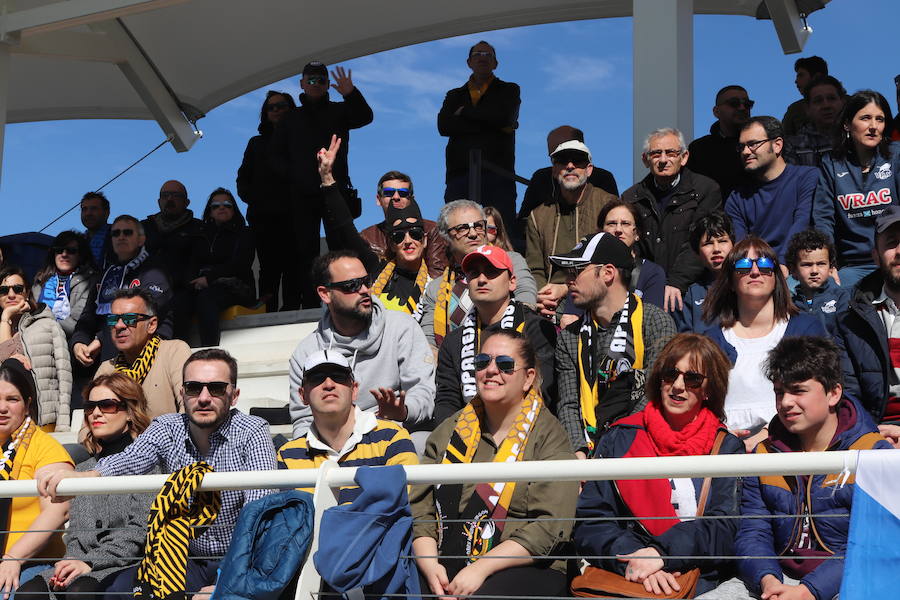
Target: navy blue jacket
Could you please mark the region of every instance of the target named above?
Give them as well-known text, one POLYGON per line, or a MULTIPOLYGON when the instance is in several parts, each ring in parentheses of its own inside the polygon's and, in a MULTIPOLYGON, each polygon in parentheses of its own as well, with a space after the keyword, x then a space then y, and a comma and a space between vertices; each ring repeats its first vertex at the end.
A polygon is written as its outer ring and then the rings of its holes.
POLYGON ((788 164, 782 174, 771 181, 761 184, 757 183, 739 186, 730 194, 725 202, 725 211, 732 220, 736 241, 742 240, 749 234, 753 234, 765 240, 775 251, 780 262, 784 264, 784 257, 789 241, 793 235, 808 228, 811 220, 812 202, 819 171, 813 167, 807 167, 788 164))
POLYGON ((820 288, 813 290, 813 294, 807 297, 801 289, 801 285, 797 286, 791 298, 796 306, 805 313, 811 314, 819 318, 832 336, 836 335, 836 324, 837 316, 846 310, 850 302, 851 294, 850 289, 841 287, 830 278, 820 288))
MULTIPOLYGON (((830 337, 824 326, 818 318, 807 314, 802 313, 793 316, 789 320, 783 337, 806 336, 813 336, 830 337)), ((725 338, 720 325, 716 322, 706 328, 702 333, 713 340, 726 353, 733 366, 737 359, 737 351, 725 338)))
POLYGON ((855 289, 848 308, 838 316, 836 341, 843 349, 842 363, 845 395, 859 401, 878 424, 882 419, 890 391, 889 370, 893 368, 890 357, 885 326, 872 303, 880 294, 883 287, 883 278, 880 271, 875 271, 861 280, 855 289))
MULTIPOLYGON (((841 555, 845 553, 850 519, 839 515, 850 513, 853 493, 852 478, 847 485, 836 485, 841 478, 839 474, 811 476, 768 476, 743 478, 741 509, 742 515, 794 515, 806 505, 809 514, 826 516, 811 519, 811 535, 817 536, 827 553, 841 555)), ((734 545, 735 556, 781 556, 793 547, 800 530, 800 520, 788 518, 762 519, 743 519, 734 545)), ((866 413, 852 400, 844 398, 838 406, 838 429, 828 449, 836 451, 852 449, 891 448, 890 444, 880 436, 866 413)), ((810 572, 803 574, 800 580, 818 600, 829 600, 838 594, 843 571, 843 559, 824 560, 810 572)), ((737 561, 741 578, 751 591, 759 593, 761 579, 769 573, 782 580, 784 561, 757 558, 737 561)), ((770 437, 757 446, 756 453, 774 453, 800 451, 799 440, 788 432, 776 416, 769 425, 770 437)))
POLYGON ((228 551, 219 566, 217 583, 210 600, 277 600, 285 589, 295 580, 307 554, 312 537, 314 508, 312 493, 290 490, 266 496, 248 504, 241 510, 228 551))
POLYGON ((871 251, 873 247, 875 220, 887 205, 900 203, 900 143, 895 142, 890 145, 891 157, 877 155, 873 168, 864 179, 861 168, 854 160, 837 159, 830 155, 823 158, 813 203, 813 226, 832 238, 836 247, 839 266, 872 264, 871 251))
POLYGON ((672 314, 678 333, 702 333, 709 325, 702 319, 703 303, 714 278, 711 273, 707 271, 703 280, 690 285, 683 299, 683 307, 681 311, 676 311, 672 314))
MULTIPOLYGON (((696 519, 676 524, 661 535, 653 536, 636 520, 575 521, 574 540, 579 554, 586 556, 612 556, 629 553, 648 546, 656 547, 662 556, 729 556, 733 554, 733 540, 738 526, 735 519, 696 519)), ((613 481, 590 481, 585 483, 579 499, 576 518, 594 518, 631 516, 631 512, 621 498, 613 481)), ((737 478, 713 478, 703 515, 739 515, 740 494, 737 478)), ((697 590, 698 594, 714 588, 718 582, 729 577, 721 571, 727 571, 727 561, 697 560, 666 558, 663 569, 669 572, 686 571, 699 566, 703 571, 697 590)), ((627 453, 641 427, 629 424, 617 423, 600 440, 596 453, 604 458, 619 458, 627 453)), ((744 446, 740 440, 729 432, 723 442, 718 454, 744 454, 744 446)), ((586 559, 593 565, 624 575, 625 563, 612 559, 586 559)), ((696 496, 700 496, 703 478, 693 478, 696 496)))
POLYGON ((320 530, 329 534, 319 538, 319 548, 313 557, 316 568, 326 583, 341 594, 362 587, 367 599, 385 599, 394 593, 414 597, 420 596, 418 572, 413 559, 409 558, 412 554, 412 517, 408 499, 405 472, 401 466, 359 467, 354 478, 362 491, 352 503, 328 508, 323 515, 320 530))

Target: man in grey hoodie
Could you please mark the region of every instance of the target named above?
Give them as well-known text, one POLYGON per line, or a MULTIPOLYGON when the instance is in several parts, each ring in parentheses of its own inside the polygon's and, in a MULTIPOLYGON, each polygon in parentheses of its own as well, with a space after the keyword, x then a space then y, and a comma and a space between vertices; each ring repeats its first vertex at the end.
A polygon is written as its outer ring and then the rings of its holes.
POLYGON ((375 412, 379 418, 402 422, 409 431, 421 431, 430 426, 435 397, 434 358, 422 330, 414 319, 406 313, 388 310, 370 293, 371 279, 357 255, 350 251, 332 251, 316 259, 312 271, 318 294, 328 310, 320 320, 317 329, 299 343, 290 360, 290 408, 294 439, 306 434, 312 421, 310 409, 302 403, 299 393, 306 358, 315 352, 328 349, 340 351, 350 362, 360 389, 356 405, 364 411, 375 412))

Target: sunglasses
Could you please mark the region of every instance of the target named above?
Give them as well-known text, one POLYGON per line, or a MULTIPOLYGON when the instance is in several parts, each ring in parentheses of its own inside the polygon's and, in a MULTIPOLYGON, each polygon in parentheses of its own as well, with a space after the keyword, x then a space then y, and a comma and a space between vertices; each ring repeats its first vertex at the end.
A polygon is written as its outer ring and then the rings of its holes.
POLYGON ((134 234, 134 229, 129 228, 125 229, 112 229, 110 233, 113 238, 122 236, 129 237, 134 234))
POLYGON ((474 358, 474 364, 476 371, 481 371, 487 368, 493 361, 499 371, 505 374, 511 374, 516 371, 516 363, 514 358, 507 355, 498 355, 494 356, 484 353, 479 353, 474 358))
POLYGON ((138 322, 150 319, 150 315, 139 313, 128 313, 118 314, 112 313, 106 315, 106 325, 111 328, 116 326, 120 320, 128 327, 134 327, 138 322))
POLYGON ((16 295, 20 295, 24 293, 25 286, 20 284, 15 284, 13 285, 0 285, 0 296, 8 295, 11 289, 16 295))
POLYGON ((475 222, 458 224, 458 225, 448 228, 448 233, 453 236, 459 238, 469 234, 471 230, 481 233, 486 229, 486 220, 481 220, 475 222))
POLYGON ((200 395, 205 387, 211 396, 218 398, 225 398, 230 382, 214 381, 207 382, 193 381, 184 381, 182 385, 186 396, 191 397, 196 397, 200 395))
POLYGON ((351 279, 342 281, 329 283, 323 286, 329 289, 335 289, 345 293, 356 293, 364 286, 368 288, 372 286, 372 280, 371 276, 367 274, 366 276, 351 279))
POLYGON ((84 402, 83 405, 84 415, 91 415, 97 407, 104 414, 114 414, 125 408, 125 404, 117 399, 103 399, 99 400, 89 400, 84 402))
POLYGON ((498 227, 495 225, 487 225, 486 228, 486 232, 491 235, 497 235, 498 231, 498 227))
POLYGON ((570 163, 577 168, 585 168, 591 163, 585 154, 578 152, 574 153, 563 153, 552 156, 552 163, 559 166, 566 166, 570 163))
POLYGON ((335 383, 339 385, 348 386, 352 385, 353 381, 352 373, 346 370, 327 370, 323 371, 316 371, 310 374, 305 375, 303 381, 304 386, 312 388, 318 387, 324 383, 326 379, 330 379, 335 383))
POLYGON ((407 198, 411 196, 410 188, 394 188, 386 187, 381 189, 381 193, 382 197, 386 198, 390 198, 397 194, 401 198, 407 198))
POLYGON ((233 208, 234 205, 230 202, 214 202, 209 204, 211 209, 224 208, 233 208))
POLYGON ((749 109, 752 109, 755 104, 755 101, 749 99, 735 98, 730 98, 723 101, 719 105, 726 105, 734 109, 739 109, 742 105, 749 109))
POLYGON ((79 250, 76 246, 75 248, 69 247, 54 247, 53 251, 55 255, 67 254, 72 255, 79 255, 79 250))
POLYGON ((322 76, 307 76, 307 83, 310 85, 318 85, 327 82, 327 78, 322 76))
POLYGON ((281 102, 271 103, 266 105, 266 110, 270 112, 274 112, 276 110, 287 110, 291 105, 287 102, 283 101, 281 102))
POLYGON ((406 229, 393 231, 390 235, 393 243, 398 244, 402 243, 405 239, 407 234, 415 241, 422 241, 424 238, 424 229, 417 227, 413 227, 406 229))
POLYGON ((662 381, 668 384, 672 384, 677 380, 679 376, 683 376, 684 386, 688 389, 697 389, 701 387, 706 377, 705 375, 694 371, 683 372, 676 368, 672 367, 663 371, 661 374, 662 381))
POLYGON ((734 268, 735 272, 741 275, 745 275, 751 272, 753 264, 755 263, 761 275, 771 275, 774 271, 776 265, 772 259, 763 256, 753 259, 746 257, 737 260, 734 264, 734 268))
POLYGON ((162 191, 158 194, 160 199, 173 198, 185 198, 188 196, 184 192, 176 191, 162 191))

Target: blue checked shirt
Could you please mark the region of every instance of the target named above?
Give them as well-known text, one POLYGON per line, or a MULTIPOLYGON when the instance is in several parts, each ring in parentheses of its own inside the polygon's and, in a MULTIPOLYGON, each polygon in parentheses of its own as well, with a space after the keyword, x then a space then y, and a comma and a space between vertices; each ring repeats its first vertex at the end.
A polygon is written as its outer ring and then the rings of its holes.
MULTIPOLYGON (((195 462, 203 460, 212 466, 216 472, 231 471, 276 470, 275 452, 268 425, 264 420, 232 409, 224 423, 210 435, 210 449, 206 456, 202 455, 189 435, 189 420, 185 414, 167 414, 154 418, 149 427, 122 452, 101 459, 94 468, 103 476, 137 475, 150 473, 157 465, 165 473, 170 473, 195 462)), ((239 512, 244 505, 269 494, 272 490, 221 491, 221 507, 216 520, 210 528, 190 543, 190 556, 221 557, 227 552, 239 512)))

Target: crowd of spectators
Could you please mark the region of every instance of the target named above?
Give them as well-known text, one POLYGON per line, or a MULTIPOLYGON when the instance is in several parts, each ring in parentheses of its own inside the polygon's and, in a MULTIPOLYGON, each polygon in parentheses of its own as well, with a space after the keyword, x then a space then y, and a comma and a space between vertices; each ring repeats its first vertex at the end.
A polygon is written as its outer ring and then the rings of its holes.
MULTIPOLYGON (((745 87, 728 84, 715 95, 711 133, 689 143, 671 126, 648 132, 640 153, 648 174, 620 194, 612 174, 597 166, 581 129, 558 126, 547 134, 549 166, 535 172, 517 213, 513 174, 520 88, 493 76, 499 63, 493 46, 481 41, 468 51, 469 81, 448 93, 436 121, 447 142, 445 204, 437 215, 423 215, 409 175, 390 169, 374 185, 384 221, 360 231, 354 222, 361 209, 348 162, 349 131, 369 124, 375 116, 348 71, 313 61, 303 68, 299 106, 287 92, 268 91, 237 177, 237 194, 248 206, 246 222, 234 194, 222 187, 210 192, 200 219, 194 217, 186 187, 174 179, 161 184, 158 211, 142 220, 124 213, 115 217, 103 192, 88 192, 80 201, 84 231, 59 233, 33 280, 12 264, 0 268, 0 432, 3 479, 37 479, 40 497, 1 501, 0 591, 48 596, 120 594, 148 582, 141 558, 151 497, 133 494, 105 504, 87 496, 68 501, 56 492, 61 479, 177 471, 201 461, 215 471, 316 468, 329 458, 345 466, 527 461, 900 448, 900 149, 889 102, 873 89, 848 94, 819 56, 796 61, 796 83, 804 98, 790 105, 784 118, 751 115, 754 103, 745 87), (230 306, 256 303, 270 311, 322 307, 316 329, 298 343, 287 365, 293 439, 276 450, 266 420, 239 412, 238 362, 220 347, 219 313, 230 306), (48 432, 76 429, 88 459, 76 461, 48 432), (485 160, 477 203, 467 198, 471 150, 485 160), (193 353, 187 342, 195 325, 202 349, 193 353), (330 250, 319 257, 320 225, 330 250), (71 422, 75 407, 84 407, 84 423, 71 422), (251 270, 259 260, 259 288, 251 270), (343 99, 330 100, 329 84, 343 99)), ((847 536, 853 484, 836 486, 832 476, 584 482, 493 483, 410 487, 414 554, 424 592, 444 596, 568 596, 570 589, 722 598, 831 599, 838 591, 847 536), (591 565, 576 578, 561 556, 573 547, 591 565)), ((271 490, 223 491, 213 526, 189 537, 182 589, 209 594, 242 509, 271 490)), ((343 487, 338 502, 352 505, 366 490, 343 487)))

